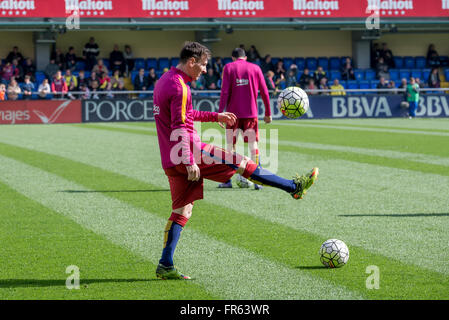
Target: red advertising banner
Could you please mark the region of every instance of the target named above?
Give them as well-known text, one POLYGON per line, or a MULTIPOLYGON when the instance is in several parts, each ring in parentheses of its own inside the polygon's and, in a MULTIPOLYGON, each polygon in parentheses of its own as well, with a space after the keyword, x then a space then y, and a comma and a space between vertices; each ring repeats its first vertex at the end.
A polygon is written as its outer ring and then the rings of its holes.
POLYGON ((380 17, 395 17, 399 18, 420 17, 449 17, 449 0, 125 0, 0 0, 0 19, 4 18, 51 17, 68 17, 77 12, 81 18, 364 18, 374 13, 374 9, 378 7, 380 17))
POLYGON ((71 123, 81 123, 81 101, 77 100, 21 100, 19 101, 6 101, 0 102, 0 124, 34 124, 71 123))

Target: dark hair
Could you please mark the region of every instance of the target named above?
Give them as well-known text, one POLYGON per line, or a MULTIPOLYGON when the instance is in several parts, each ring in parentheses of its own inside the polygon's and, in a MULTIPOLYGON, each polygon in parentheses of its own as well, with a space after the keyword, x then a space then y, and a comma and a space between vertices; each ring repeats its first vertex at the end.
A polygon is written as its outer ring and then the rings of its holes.
POLYGON ((235 48, 232 52, 232 57, 237 58, 241 58, 246 56, 245 50, 241 48, 235 48))
POLYGON ((197 63, 203 56, 204 55, 206 55, 208 59, 210 58, 211 54, 210 50, 208 48, 201 44, 197 42, 191 42, 187 41, 189 42, 185 42, 183 47, 180 53, 180 62, 182 63, 186 63, 189 59, 193 57, 197 63))

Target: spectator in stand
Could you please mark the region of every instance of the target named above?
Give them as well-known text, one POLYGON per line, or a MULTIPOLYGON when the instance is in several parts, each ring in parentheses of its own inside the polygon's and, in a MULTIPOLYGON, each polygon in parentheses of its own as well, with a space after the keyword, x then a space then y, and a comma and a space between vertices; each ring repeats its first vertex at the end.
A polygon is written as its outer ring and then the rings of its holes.
POLYGON ((16 46, 14 46, 12 50, 8 55, 6 59, 6 61, 12 63, 13 60, 16 59, 17 59, 19 64, 21 64, 23 61, 23 56, 19 51, 18 47, 16 46))
POLYGON ((216 56, 215 61, 213 64, 214 72, 219 75, 221 75, 223 72, 224 65, 223 64, 221 57, 217 57, 216 56))
POLYGON ((80 70, 77 78, 78 84, 78 89, 80 89, 81 85, 82 84, 86 84, 84 85, 88 86, 88 80, 89 79, 85 78, 85 72, 84 70, 80 70))
POLYGON ((23 99, 29 100, 32 96, 32 94, 35 90, 35 87, 33 83, 31 82, 30 77, 31 76, 25 76, 24 80, 24 84, 22 85, 23 93, 23 99))
POLYGON ((103 59, 99 59, 97 64, 93 67, 92 72, 96 72, 95 73, 100 75, 104 72, 109 73, 109 72, 108 68, 104 65, 104 63, 103 59))
POLYGON ((108 73, 104 72, 103 72, 99 80, 99 89, 102 91, 107 91, 111 90, 111 80, 109 76, 108 77, 108 73))
POLYGON ((3 101, 7 99, 6 92, 6 85, 4 83, 0 83, 0 101, 3 101))
POLYGON ((337 91, 333 91, 329 94, 334 95, 346 95, 346 93, 343 86, 340 84, 338 79, 334 79, 333 83, 334 84, 330 86, 331 91, 332 90, 336 90, 337 91))
POLYGON ((251 46, 247 53, 247 61, 250 62, 255 63, 259 61, 260 61, 261 57, 258 51, 254 45, 251 45, 251 46))
POLYGON ((134 56, 131 48, 130 45, 125 45, 123 54, 125 61, 125 69, 126 75, 130 76, 129 75, 134 68, 135 64, 134 56))
POLYGON ((65 95, 68 91, 68 88, 64 78, 62 75, 61 71, 57 71, 52 83, 51 86, 52 93, 54 94, 55 99, 64 99, 65 95))
POLYGON ((141 68, 135 78, 133 82, 135 92, 136 91, 145 91, 147 90, 149 85, 148 78, 149 77, 145 76, 145 72, 144 68, 141 68))
MULTIPOLYGON (((318 88, 318 89, 323 90, 329 90, 328 82, 326 77, 322 77, 324 78, 321 78, 318 88)), ((322 92, 319 94, 324 95, 329 95, 329 93, 327 92, 322 92)))
POLYGON ((76 68, 77 58, 75 52, 75 50, 73 46, 71 46, 65 57, 66 67, 68 69, 73 72, 76 68))
POLYGON ((114 90, 118 87, 120 82, 124 82, 124 81, 123 77, 120 76, 120 72, 119 70, 115 70, 111 79, 110 84, 111 89, 114 90))
POLYGON ((313 77, 316 85, 317 87, 320 83, 322 78, 326 77, 326 72, 324 71, 322 66, 318 66, 316 71, 315 72, 313 77))
POLYGON ((59 70, 59 69, 58 65, 55 64, 55 60, 53 59, 51 59, 49 64, 46 67, 44 72, 46 76, 49 80, 54 78, 54 77, 59 70))
POLYGON ((119 50, 119 47, 116 43, 113 48, 113 50, 110 54, 110 60, 109 58, 110 63, 110 67, 112 71, 119 70, 121 75, 125 74, 126 68, 126 62, 123 54, 124 53, 119 50))
POLYGON ((381 56, 382 59, 383 57, 384 63, 386 63, 390 68, 390 66, 394 67, 394 60, 392 51, 389 49, 387 44, 386 43, 382 43, 381 56))
POLYGON ((96 72, 92 72, 90 77, 87 82, 88 84, 89 89, 91 90, 93 89, 92 84, 95 80, 96 81, 99 83, 99 79, 96 72))
POLYGON ((199 78, 198 78, 196 82, 197 88, 199 90, 205 90, 206 88, 205 83, 205 79, 203 74, 201 74, 199 78))
POLYGON ((394 90, 389 92, 389 94, 397 94, 398 90, 397 92, 396 83, 392 80, 391 79, 388 83, 388 88, 390 89, 394 89, 394 90))
POLYGON ((46 99, 48 94, 50 94, 51 90, 48 80, 48 79, 45 78, 38 88, 39 96, 40 99, 46 99))
POLYGON ((429 75, 428 80, 428 86, 431 88, 440 88, 440 79, 439 75, 438 68, 434 67, 429 75))
POLYGON ((2 82, 5 84, 9 84, 10 81, 14 74, 14 70, 13 66, 11 62, 6 62, 6 64, 3 68, 2 73, 2 82))
POLYGON ((82 93, 80 96, 80 99, 87 100, 85 99, 90 99, 90 91, 86 83, 81 83, 79 87, 79 91, 83 92, 82 93))
POLYGON ((420 89, 425 88, 426 86, 426 84, 421 82, 421 81, 419 77, 417 77, 416 76, 415 81, 418 85, 420 89))
POLYGON ((265 81, 271 97, 275 96, 276 95, 278 90, 275 84, 274 79, 275 74, 274 73, 272 70, 270 70, 266 72, 265 77, 265 81))
POLYGON ((352 62, 350 58, 348 57, 347 57, 343 66, 342 67, 341 72, 342 76, 342 80, 355 80, 355 77, 352 65, 352 62))
POLYGON ((287 75, 285 79, 286 87, 298 86, 297 85, 296 76, 294 71, 293 69, 289 69, 287 73, 287 75))
POLYGON ((383 57, 381 57, 380 59, 379 57, 378 65, 377 63, 376 70, 377 77, 379 80, 382 76, 383 77, 387 80, 391 79, 390 78, 389 70, 388 66, 384 61, 383 57))
POLYGON ((280 76, 285 76, 286 71, 284 67, 284 63, 283 60, 279 60, 276 64, 275 69, 275 79, 278 79, 282 77, 280 76))
POLYGON ((57 49, 53 52, 52 53, 50 59, 55 61, 55 64, 58 66, 59 70, 63 70, 66 68, 65 61, 65 57, 61 50, 59 49, 57 49))
POLYGON ((20 66, 17 59, 13 59, 12 63, 13 69, 13 76, 16 80, 18 83, 23 82, 23 70, 22 66, 20 66))
POLYGON ((371 68, 374 69, 375 69, 379 59, 381 56, 381 51, 379 47, 379 43, 374 43, 371 50, 371 68))
POLYGON ((97 80, 92 80, 91 85, 91 99, 100 99, 100 95, 97 93, 100 91, 99 88, 99 81, 97 80))
POLYGON ((7 92, 8 100, 17 100, 21 91, 21 89, 16 80, 15 80, 13 76, 10 81, 10 83, 7 89, 7 92))
POLYGON ((299 79, 299 86, 304 89, 310 81, 312 79, 313 81, 313 75, 311 75, 308 68, 305 68, 303 72, 303 73, 299 79))
POLYGON ((91 37, 88 42, 85 46, 83 50, 83 58, 85 61, 87 70, 91 71, 97 62, 97 58, 100 52, 99 46, 95 42, 95 41, 94 37, 91 37))
POLYGON ((219 76, 214 72, 213 68, 208 68, 207 73, 208 74, 204 75, 205 81, 205 87, 210 90, 216 90, 218 87, 219 76))
POLYGON ((275 67, 272 62, 272 59, 271 55, 267 54, 261 63, 260 67, 261 67, 263 73, 266 74, 267 74, 268 71, 272 71, 274 73, 275 71, 275 67))
POLYGON ((407 86, 407 80, 406 78, 402 78, 401 81, 401 83, 398 88, 399 89, 398 93, 401 93, 403 96, 404 101, 407 101, 407 90, 406 92, 407 86))
POLYGON ((30 80, 33 82, 35 82, 35 76, 36 68, 31 58, 27 58, 24 66, 23 69, 24 76, 30 76, 30 80))
POLYGON ((154 89, 155 86, 158 80, 156 73, 154 68, 150 68, 149 70, 148 79, 148 89, 150 90, 154 89))
MULTIPOLYGON (((378 89, 386 89, 390 88, 389 84, 385 79, 384 77, 380 77, 379 82, 376 87, 378 89)), ((381 94, 385 94, 388 92, 384 91, 380 91, 377 93, 381 94)))
POLYGON ((430 44, 428 48, 427 57, 426 56, 427 66, 431 68, 440 66, 440 58, 438 52, 437 52, 434 44, 430 44))
MULTIPOLYGON (((120 92, 127 91, 124 85, 124 81, 119 81, 117 87, 112 90, 115 92, 120 92)), ((117 98, 126 98, 129 96, 125 94, 118 94, 114 96, 117 98)))
POLYGON ((410 81, 410 82, 407 87, 406 92, 407 90, 407 100, 409 104, 409 118, 411 119, 415 117, 416 115, 416 111, 418 107, 419 99, 419 87, 417 83, 416 85, 415 79, 411 76, 410 81))
MULTIPOLYGON (((65 76, 64 74, 64 79, 68 87, 70 87, 70 83, 74 83, 73 84, 76 90, 77 87, 78 89, 78 81, 77 77, 73 75, 70 69, 66 69, 65 76)), ((74 91, 76 91, 75 89, 74 91)))
POLYGON ((296 64, 292 64, 289 69, 290 72, 290 70, 293 71, 295 77, 297 78, 299 70, 298 72, 298 68, 296 64))
POLYGON ((307 91, 308 95, 316 95, 319 93, 316 90, 318 89, 315 83, 315 81, 314 79, 310 79, 308 84, 307 84, 305 88, 307 91))

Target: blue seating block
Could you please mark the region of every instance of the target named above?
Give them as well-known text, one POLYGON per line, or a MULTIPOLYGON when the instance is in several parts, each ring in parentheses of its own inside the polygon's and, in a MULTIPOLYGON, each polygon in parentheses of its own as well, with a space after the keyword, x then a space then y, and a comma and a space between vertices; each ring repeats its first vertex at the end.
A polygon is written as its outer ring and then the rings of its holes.
POLYGON ((399 69, 404 68, 404 61, 403 57, 398 56, 394 56, 395 66, 395 68, 399 69))
POLYGON ((340 58, 336 57, 330 57, 329 60, 329 65, 330 69, 334 69, 339 70, 341 67, 340 58))
POLYGON ((415 62, 414 58, 410 56, 406 56, 405 58, 404 56, 404 68, 407 69, 411 69, 415 68, 415 62))
POLYGON ((294 60, 294 64, 296 64, 298 68, 298 70, 303 70, 305 67, 305 59, 301 57, 296 57, 294 60))
POLYGON ((328 70, 329 68, 329 61, 327 57, 318 57, 318 66, 321 66, 324 70, 328 70))
POLYGON ((166 68, 170 68, 170 64, 169 59, 170 58, 162 57, 158 59, 158 69, 159 71, 163 71, 166 68))
POLYGON ((365 71, 365 80, 374 80, 376 78, 376 74, 374 70, 370 69, 365 71))
POLYGON ((307 59, 306 57, 306 67, 310 70, 316 70, 318 65, 318 60, 316 58, 312 57, 308 57, 307 59))
POLYGON ((422 56, 419 56, 415 57, 415 65, 417 69, 422 69, 426 68, 426 58, 422 56))
POLYGON ((153 68, 157 70, 158 68, 157 59, 155 58, 147 58, 146 61, 146 69, 148 69, 153 68))

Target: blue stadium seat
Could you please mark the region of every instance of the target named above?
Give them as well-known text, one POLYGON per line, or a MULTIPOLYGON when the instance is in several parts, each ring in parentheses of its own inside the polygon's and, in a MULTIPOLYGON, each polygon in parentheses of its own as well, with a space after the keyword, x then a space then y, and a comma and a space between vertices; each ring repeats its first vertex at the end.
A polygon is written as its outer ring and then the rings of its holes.
POLYGON ((408 80, 410 77, 410 70, 408 69, 400 69, 399 71, 399 75, 400 79, 405 78, 408 80))
POLYGON ((330 57, 329 60, 329 66, 331 70, 339 70, 341 67, 340 58, 336 57, 330 57))
POLYGON ((394 56, 395 68, 399 69, 404 68, 404 61, 403 57, 398 56, 394 56))
POLYGON ((85 71, 85 78, 90 78, 91 74, 91 71, 85 71))
POLYGON ((415 65, 417 69, 422 69, 426 68, 426 58, 422 56, 419 56, 415 57, 415 65))
POLYGON ((301 57, 296 57, 294 60, 294 64, 296 64, 298 68, 298 70, 303 70, 305 67, 305 59, 301 57))
MULTIPOLYGON (((340 84, 346 89, 348 88, 348 81, 344 80, 340 80, 339 83, 340 84)), ((333 85, 333 83, 330 83, 330 85, 333 85)))
POLYGON ((379 80, 371 80, 370 83, 371 89, 376 89, 379 82, 379 80))
POLYGON ((283 58, 284 65, 284 69, 287 70, 288 70, 293 63, 293 58, 289 57, 285 57, 287 58, 283 58))
POLYGON ((312 57, 309 57, 305 59, 306 63, 306 67, 310 70, 316 70, 318 65, 318 60, 316 58, 312 57))
MULTIPOLYGON (((347 89, 359 89, 359 85, 357 81, 353 80, 349 80, 348 82, 347 80, 347 89)), ((357 94, 357 92, 348 92, 348 94, 357 94)))
POLYGON ((370 69, 369 69, 365 71, 365 80, 374 80, 376 78, 376 74, 374 70, 370 69))
POLYGON ((110 69, 110 63, 109 59, 105 58, 101 59, 103 60, 103 64, 109 69, 110 69))
POLYGON ((329 74, 331 82, 332 81, 335 79, 339 79, 340 81, 341 77, 341 72, 338 70, 331 70, 329 74))
MULTIPOLYGON (((344 66, 346 62, 346 58, 348 58, 348 56, 343 56, 345 57, 340 57, 340 66, 344 66)), ((351 62, 352 64, 352 60, 351 58, 351 62)))
MULTIPOLYGON (((424 68, 426 69, 422 69, 422 80, 425 80, 427 83, 427 79, 428 79, 431 72, 431 69, 429 68, 424 68)), ((447 76, 446 79, 448 79, 447 76)))
POLYGON ((36 82, 40 85, 42 82, 46 77, 44 73, 45 72, 37 71, 35 74, 36 82))
POLYGON ((136 58, 135 61, 135 68, 133 69, 138 70, 140 69, 143 68, 145 69, 145 59, 143 58, 136 58))
POLYGON ((411 76, 415 78, 420 78, 421 80, 423 79, 422 72, 420 69, 412 69, 411 72, 411 76))
POLYGON ((271 62, 274 63, 272 64, 276 66, 277 62, 282 59, 279 57, 272 57, 272 58, 271 62))
POLYGON ((406 56, 405 58, 404 56, 404 68, 407 69, 414 69, 415 67, 415 63, 414 58, 410 56, 406 56))
POLYGON ((360 69, 354 69, 354 73, 355 79, 359 81, 364 80, 365 73, 364 70, 360 69))
POLYGON ((148 69, 153 68, 157 70, 158 66, 157 63, 157 59, 155 58, 147 58, 146 61, 146 69, 148 69))
MULTIPOLYGON (((440 62, 442 67, 449 67, 449 56, 440 56, 440 62)), ((449 80, 449 78, 446 79, 449 80)))
POLYGON ((158 70, 162 71, 166 68, 170 68, 169 58, 163 57, 162 57, 158 59, 158 70))
POLYGON ((83 61, 80 61, 76 62, 75 66, 75 70, 80 71, 80 70, 84 70, 86 67, 85 62, 83 61))
MULTIPOLYGON (((372 88, 370 86, 370 81, 368 80, 362 80, 360 81, 359 82, 359 88, 362 89, 368 89, 372 88)), ((370 92, 368 92, 363 92, 363 94, 366 94, 370 92)))
POLYGON ((223 63, 223 65, 227 65, 225 64, 232 62, 232 58, 228 57, 226 57, 222 59, 223 63))
POLYGON ((318 66, 321 66, 324 70, 328 70, 329 68, 329 61, 327 57, 318 57, 318 66))
POLYGON ((395 81, 400 80, 399 75, 399 70, 397 69, 391 69, 389 70, 390 78, 391 80, 395 81))
MULTIPOLYGON (((446 81, 449 81, 449 69, 445 69, 444 72, 444 76, 445 74, 446 81)), ((429 72, 430 74, 430 71, 429 72)), ((427 81, 427 78, 426 79, 427 81)))
POLYGON ((171 65, 170 63, 171 66, 176 67, 179 63, 180 58, 176 57, 172 57, 170 61, 171 65))

